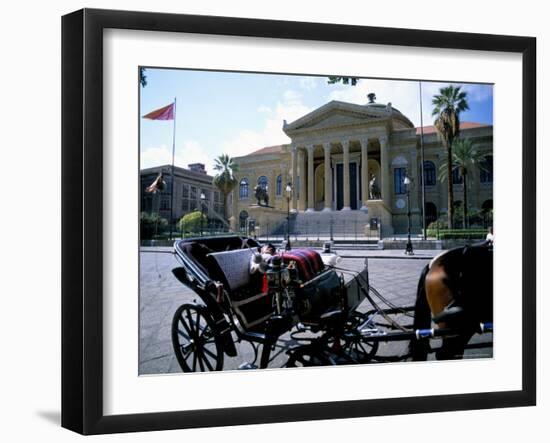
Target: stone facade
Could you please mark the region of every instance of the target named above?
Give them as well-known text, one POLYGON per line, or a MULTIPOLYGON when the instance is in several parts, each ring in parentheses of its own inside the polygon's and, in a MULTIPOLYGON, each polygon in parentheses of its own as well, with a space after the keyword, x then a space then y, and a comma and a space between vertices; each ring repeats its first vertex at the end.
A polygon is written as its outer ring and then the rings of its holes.
MULTIPOLYGON (((190 169, 174 167, 174 198, 173 221, 176 222, 187 213, 201 209, 200 195, 204 192, 205 198, 203 210, 211 218, 222 220, 223 208, 223 196, 212 183, 213 177, 207 174, 202 164, 189 165, 190 169)), ((171 165, 158 166, 140 170, 140 187, 141 193, 140 210, 146 212, 159 212, 162 217, 169 220, 170 216, 171 165), (164 191, 154 194, 145 192, 146 187, 150 186, 161 171, 163 171, 166 184, 164 191)))
MULTIPOLYGON (((285 121, 282 129, 291 140, 290 144, 268 147, 234 159, 239 166, 237 177, 240 184, 232 194, 231 221, 235 229, 243 228, 244 221, 254 212, 256 223, 275 227, 277 223, 284 223, 288 209, 299 217, 321 212, 332 216, 359 211, 377 219, 385 235, 405 232, 407 228, 407 187, 402 183, 405 176, 411 177, 410 198, 413 232, 421 232, 421 169, 420 128, 416 128, 408 118, 392 106, 373 103, 364 106, 337 101, 332 101, 291 123, 285 121), (254 189, 258 184, 267 188, 271 208, 259 208, 255 206, 254 189), (288 183, 293 190, 288 196, 285 190, 288 183)), ((425 194, 427 223, 447 212, 447 184, 438 180, 439 168, 447 156, 433 125, 423 128, 425 194)), ((470 210, 492 207, 492 159, 493 145, 492 126, 466 122, 461 125, 461 138, 470 138, 479 151, 486 153, 487 167, 471 172, 468 201, 470 210)), ((454 185, 455 201, 462 201, 463 185, 458 183, 454 185)))

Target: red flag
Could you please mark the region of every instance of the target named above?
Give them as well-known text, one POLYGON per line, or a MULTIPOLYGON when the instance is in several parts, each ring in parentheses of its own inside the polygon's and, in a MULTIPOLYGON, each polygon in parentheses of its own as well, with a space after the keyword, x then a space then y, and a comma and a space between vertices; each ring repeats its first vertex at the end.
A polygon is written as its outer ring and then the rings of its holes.
POLYGON ((143 116, 143 118, 154 120, 174 120, 174 102, 169 105, 161 108, 151 112, 143 116))
POLYGON ((148 193, 156 193, 159 191, 163 191, 166 185, 166 183, 164 180, 163 174, 161 171, 159 174, 151 185, 144 190, 148 193))

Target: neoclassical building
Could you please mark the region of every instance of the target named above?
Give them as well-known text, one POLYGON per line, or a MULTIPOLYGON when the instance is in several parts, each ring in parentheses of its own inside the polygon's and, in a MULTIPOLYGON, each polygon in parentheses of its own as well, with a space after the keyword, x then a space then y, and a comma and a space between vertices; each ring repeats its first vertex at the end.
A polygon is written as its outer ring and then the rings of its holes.
MULTIPOLYGON (((419 232, 421 228, 421 133, 424 152, 425 211, 428 224, 447 211, 447 184, 438 180, 439 169, 447 155, 433 126, 418 128, 404 115, 390 104, 385 105, 374 103, 360 105, 338 101, 332 101, 290 123, 284 122, 282 130, 291 140, 290 144, 266 147, 237 158, 239 187, 232 194, 232 222, 235 228, 242 227, 247 218, 253 217, 258 225, 269 225, 274 229, 286 219, 287 204, 297 220, 340 220, 353 219, 367 226, 371 218, 376 218, 381 227, 383 236, 402 233, 407 230, 407 187, 403 181, 407 175, 411 180, 409 187, 413 231, 419 232), (257 184, 267 190, 271 208, 257 208, 253 192, 257 184), (290 182, 293 191, 289 197, 284 189, 290 182)), ((471 139, 477 149, 485 154, 484 166, 470 173, 468 204, 470 210, 492 209, 492 159, 493 145, 492 126, 469 122, 462 122, 460 137, 471 139)), ((453 175, 455 201, 461 202, 464 187, 459 173, 453 175)))

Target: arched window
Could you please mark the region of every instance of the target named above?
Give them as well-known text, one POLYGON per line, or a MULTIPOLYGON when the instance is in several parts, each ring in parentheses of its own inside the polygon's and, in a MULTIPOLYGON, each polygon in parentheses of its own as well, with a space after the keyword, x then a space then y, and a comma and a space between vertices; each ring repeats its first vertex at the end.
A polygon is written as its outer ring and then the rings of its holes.
POLYGON ((249 183, 247 178, 243 178, 240 182, 239 187, 239 199, 241 200, 250 198, 249 197, 249 183))
POLYGON ((480 183, 493 183, 493 155, 486 155, 483 161, 480 165, 480 183))
POLYGON ((258 179, 258 184, 263 190, 267 191, 268 185, 268 180, 266 176, 260 176, 258 179))
POLYGON ((463 182, 463 178, 460 174, 460 171, 458 167, 456 168, 454 168, 453 171, 452 176, 453 184, 462 184, 463 182))
POLYGON ((425 161, 424 164, 424 182, 425 186, 435 186, 436 184, 436 171, 435 164, 431 161, 425 161))
POLYGON ((277 196, 281 196, 282 194, 282 176, 280 175, 278 175, 276 181, 276 194, 277 196))
POLYGON ((404 181, 406 174, 406 168, 395 168, 394 171, 394 194, 405 194, 406 192, 406 187, 404 183, 404 181))
POLYGON ((428 226, 433 222, 437 220, 437 208, 435 204, 431 202, 426 202, 425 205, 425 212, 426 226, 428 226))

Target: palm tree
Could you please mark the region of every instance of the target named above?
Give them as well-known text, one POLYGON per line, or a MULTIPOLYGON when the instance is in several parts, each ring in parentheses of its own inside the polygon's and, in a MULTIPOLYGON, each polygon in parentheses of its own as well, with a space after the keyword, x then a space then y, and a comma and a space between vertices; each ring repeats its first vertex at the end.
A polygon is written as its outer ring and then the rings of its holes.
POLYGON ((227 197, 233 190, 237 184, 237 180, 234 173, 238 171, 238 166, 227 154, 223 154, 215 159, 214 169, 219 172, 213 177, 213 184, 219 189, 223 196, 223 213, 224 219, 227 219, 227 197))
MULTIPOLYGON (((484 158, 484 154, 478 151, 473 145, 470 139, 455 139, 453 143, 452 150, 453 161, 452 170, 458 170, 459 175, 462 179, 463 187, 463 227, 466 228, 468 219, 468 172, 474 169, 476 165, 480 165, 483 164, 484 158)), ((442 181, 447 178, 448 170, 447 161, 444 161, 440 167, 439 179, 442 181)), ((452 173, 450 181, 452 182, 452 173)))
POLYGON ((458 137, 460 130, 460 123, 459 116, 461 112, 470 109, 466 99, 467 93, 461 90, 460 86, 456 87, 449 85, 449 86, 440 88, 439 94, 434 96, 432 100, 433 109, 432 116, 435 116, 434 126, 439 134, 447 151, 447 162, 448 204, 447 220, 449 229, 453 227, 454 204, 452 175, 452 168, 453 162, 452 147, 454 139, 458 137))

